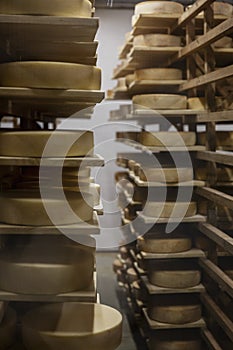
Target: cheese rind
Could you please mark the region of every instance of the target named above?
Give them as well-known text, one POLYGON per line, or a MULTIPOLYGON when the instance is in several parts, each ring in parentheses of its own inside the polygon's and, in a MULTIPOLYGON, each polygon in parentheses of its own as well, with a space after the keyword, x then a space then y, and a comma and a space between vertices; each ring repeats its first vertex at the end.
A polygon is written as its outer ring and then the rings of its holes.
POLYGON ((142 181, 154 182, 169 183, 176 183, 181 182, 192 181, 193 179, 193 169, 189 168, 140 168, 139 171, 139 176, 142 181))
POLYGON ((140 3, 135 6, 135 15, 144 14, 182 14, 184 11, 184 6, 180 4, 172 1, 166 2, 168 1, 146 1, 140 3))
POLYGON ((40 350, 62 350, 66 349, 73 350, 77 349, 82 350, 101 350, 103 349, 114 350, 121 344, 122 324, 122 316, 118 311, 104 305, 87 303, 77 303, 69 302, 71 303, 56 304, 56 303, 43 306, 36 308, 29 312, 23 317, 22 324, 23 341, 27 349, 40 350))
POLYGON ((181 236, 174 236, 174 234, 171 236, 164 235, 159 238, 150 239, 150 238, 141 237, 137 239, 137 243, 140 250, 150 253, 174 253, 183 252, 188 250, 191 249, 192 245, 192 238, 179 235, 181 236))
POLYGON ((190 217, 196 215, 197 210, 197 206, 195 202, 185 203, 187 202, 164 202, 166 203, 160 202, 146 202, 146 204, 143 210, 143 213, 145 216, 159 218, 175 218, 190 217))
POLYGON ((166 110, 173 109, 177 110, 182 109, 186 109, 187 107, 187 97, 185 96, 170 94, 145 94, 141 95, 134 95, 132 101, 133 99, 134 109, 136 104, 138 110, 144 107, 152 109, 164 109, 166 110))
POLYGON ((0 64, 0 86, 34 88, 65 89, 88 90, 99 90, 101 83, 101 69, 91 66, 79 64, 58 62, 27 61, 25 62, 17 62, 0 64))
MULTIPOLYGON (((233 143, 233 132, 231 131, 217 131, 216 134, 216 146, 220 146, 232 147, 233 143)), ((201 145, 205 145, 206 141, 206 134, 203 132, 197 133, 198 141, 201 145)))
POLYGON ((91 17, 92 13, 92 5, 90 1, 86 0, 69 0, 65 1, 59 0, 50 0, 49 2, 46 0, 35 1, 31 0, 1 0, 0 5, 0 13, 8 15, 34 15, 51 16, 74 17, 91 17))
POLYGON ((199 304, 181 305, 183 304, 179 305, 158 305, 151 307, 149 307, 149 314, 150 318, 159 322, 173 324, 184 324, 193 322, 198 321, 201 317, 202 313, 201 311, 201 307, 199 304))
POLYGON ((93 134, 91 131, 78 130, 74 131, 18 131, 0 132, 0 155, 14 157, 64 157, 73 157, 84 156, 88 154, 92 154, 94 145, 93 134), (65 148, 67 148, 67 153, 65 152, 65 148))
POLYGON ((178 69, 168 68, 147 68, 149 69, 144 69, 136 70, 135 73, 135 79, 136 81, 145 80, 181 80, 182 78, 182 71, 178 69))
POLYGON ((177 47, 181 46, 181 38, 178 36, 171 35, 165 34, 142 34, 134 37, 133 41, 133 45, 136 46, 141 46, 160 47, 177 47))
POLYGON ((42 200, 39 191, 29 191, 15 190, 2 193, 0 197, 0 205, 2 209, 0 212, 0 222, 14 225, 37 226, 67 225, 91 221, 93 214, 93 196, 89 193, 85 193, 84 196, 80 193, 75 191, 68 191, 64 192, 66 197, 67 203, 70 207, 68 211, 64 209, 64 200, 60 196, 60 192, 52 190, 48 192, 47 197, 42 200), (47 208, 53 215, 50 219, 47 208))
POLYGON ((179 288, 177 289, 189 288, 193 287, 199 284, 201 280, 201 275, 200 271, 190 270, 178 270, 174 271, 170 270, 170 271, 163 270, 159 271, 160 270, 154 270, 156 271, 149 270, 148 278, 151 284, 166 288, 179 288))
POLYGON ((196 143, 196 134, 193 132, 176 132, 170 131, 172 132, 141 132, 139 138, 140 143, 145 146, 158 147, 177 147, 194 146, 196 143))

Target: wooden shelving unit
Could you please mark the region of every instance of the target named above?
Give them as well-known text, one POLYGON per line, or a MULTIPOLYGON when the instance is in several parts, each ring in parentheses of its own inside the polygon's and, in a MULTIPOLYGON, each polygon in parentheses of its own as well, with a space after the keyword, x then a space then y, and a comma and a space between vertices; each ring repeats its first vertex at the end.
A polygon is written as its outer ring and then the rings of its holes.
MULTIPOLYGON (((154 111, 149 109, 137 110, 132 104, 128 113, 118 110, 111 114, 110 121, 136 121, 145 132, 147 125, 161 125, 164 117, 180 131, 188 130, 198 132, 202 128, 206 133, 206 145, 201 149, 197 146, 187 149, 192 159, 195 171, 201 164, 208 169, 205 180, 193 181, 192 187, 199 204, 204 198, 208 203, 207 213, 182 221, 185 233, 187 228, 194 237, 200 234, 206 245, 198 248, 197 255, 194 248, 188 252, 173 254, 152 254, 141 252, 141 257, 138 261, 138 249, 134 247, 133 259, 130 253, 141 289, 148 294, 158 294, 166 293, 166 289, 151 285, 146 276, 139 275, 138 266, 148 259, 169 259, 195 257, 202 272, 202 285, 196 287, 199 291, 203 309, 203 320, 197 323, 201 330, 200 335, 203 340, 203 349, 224 350, 232 347, 233 341, 231 308, 233 293, 233 284, 232 277, 226 270, 233 271, 233 235, 232 231, 233 213, 232 181, 225 181, 217 177, 218 168, 233 167, 233 156, 231 146, 222 150, 216 144, 219 129, 232 131, 233 119, 232 106, 233 48, 217 48, 212 45, 217 41, 227 35, 233 37, 233 16, 226 17, 213 14, 212 0, 198 0, 179 17, 170 16, 141 15, 133 21, 132 36, 151 33, 157 33, 181 35, 186 39, 186 45, 182 47, 169 49, 159 48, 142 48, 125 45, 124 50, 125 55, 120 57, 125 59, 115 70, 113 75, 115 79, 133 73, 136 69, 154 67, 164 68, 173 67, 183 68, 186 72, 184 81, 171 85, 166 91, 166 84, 157 82, 135 82, 129 86, 129 92, 131 96, 143 93, 180 93, 192 97, 205 97, 205 110, 166 110, 154 111), (220 96, 223 102, 221 106, 215 106, 215 96, 220 96), (227 208, 228 218, 221 217, 221 208, 227 208), (196 35, 200 35, 197 40, 196 35)), ((131 168, 127 170, 127 160, 133 160, 137 163, 143 164, 142 159, 137 153, 120 153, 116 164, 125 168, 128 173, 126 178, 137 187, 154 187, 163 185, 157 183, 141 181, 137 174, 133 173, 131 168)), ((140 231, 145 229, 145 225, 153 224, 153 218, 148 218, 138 211, 136 221, 125 220, 125 224, 130 227, 132 238, 140 236, 140 231)), ((170 147, 166 149, 145 147, 136 142, 129 140, 117 140, 130 146, 147 157, 155 152, 164 154, 181 151, 170 147)), ((143 303, 139 305, 140 313, 140 319, 146 319, 147 328, 157 332, 159 328, 164 326, 150 319, 145 308, 147 299, 143 298, 143 303)), ((146 235, 153 236, 153 228, 164 225, 169 221, 158 218, 155 225, 146 235)), ((136 299, 135 295, 131 295, 132 299, 136 299)))

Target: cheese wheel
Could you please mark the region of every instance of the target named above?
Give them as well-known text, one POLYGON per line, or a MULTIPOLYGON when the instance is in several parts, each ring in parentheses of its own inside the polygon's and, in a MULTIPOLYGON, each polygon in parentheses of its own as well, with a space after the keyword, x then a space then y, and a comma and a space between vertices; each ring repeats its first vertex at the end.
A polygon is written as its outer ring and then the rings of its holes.
POLYGON ((36 246, 34 243, 27 246, 18 246, 12 249, 5 249, 0 254, 0 288, 10 292, 24 294, 32 294, 37 295, 42 294, 46 295, 72 292, 73 291, 84 290, 89 287, 93 279, 94 265, 94 256, 92 252, 72 246, 63 246, 61 245, 53 246, 51 251, 51 246, 36 246))
POLYGON ((181 37, 172 35, 164 34, 142 34, 134 37, 133 41, 133 45, 136 46, 140 46, 159 47, 177 47, 181 46, 181 37))
POLYGON ((139 140, 142 145, 154 147, 180 147, 191 146, 195 145, 196 141, 196 134, 193 132, 175 132, 171 131, 169 132, 142 132, 141 131, 139 140))
POLYGON ((190 109, 197 110, 201 110, 200 111, 207 109, 205 107, 205 98, 193 97, 195 98, 188 98, 187 102, 189 110, 190 109))
POLYGON ((171 109, 173 110, 186 109, 187 107, 187 97, 185 96, 169 94, 145 94, 143 95, 135 95, 132 100, 134 105, 139 105, 136 107, 141 107, 143 106, 147 108, 156 109, 163 109, 167 110, 171 109))
POLYGON ((150 253, 177 253, 187 251, 191 249, 192 247, 192 240, 191 238, 184 235, 179 235, 173 234, 171 235, 165 234, 160 236, 160 238, 151 238, 140 237, 137 239, 137 243, 140 250, 150 253))
POLYGON ((184 6, 176 2, 170 1, 145 1, 147 2, 142 2, 138 4, 136 4, 135 9, 135 15, 144 14, 182 14, 184 11, 184 6))
MULTIPOLYGON (((1 323, 0 324, 0 339, 1 341, 0 346, 2 350, 5 350, 9 348, 15 341, 16 323, 16 314, 14 310, 8 307, 4 317, 1 323)), ((4 278, 6 277, 5 275, 4 278)))
POLYGON ((213 5, 213 11, 215 15, 222 15, 227 17, 231 17, 233 12, 233 9, 232 4, 227 3, 223 2, 214 2, 213 5))
POLYGON ((127 269, 127 275, 128 283, 131 284, 139 279, 137 274, 134 268, 131 268, 127 269))
POLYGON ((139 176, 142 181, 152 182, 171 183, 176 183, 181 182, 192 181, 193 179, 193 169, 189 168, 142 168, 144 169, 139 169, 139 176))
POLYGON ((129 253, 127 247, 123 246, 121 247, 120 247, 119 251, 122 259, 125 260, 129 257, 129 253))
POLYGON ((134 74, 130 74, 126 76, 126 84, 128 87, 132 84, 131 83, 135 81, 135 75, 134 74))
POLYGON ((101 350, 103 349, 114 350, 121 344, 122 324, 122 316, 118 311, 106 306, 100 304, 82 303, 76 303, 71 302, 62 304, 55 303, 36 308, 29 312, 23 317, 22 324, 22 332, 24 345, 29 350, 62 350, 66 349, 73 350, 101 350))
POLYGON ((190 288, 195 286, 199 284, 201 280, 201 275, 200 271, 190 270, 180 270, 172 271, 160 270, 162 271, 157 270, 155 271, 149 270, 148 278, 151 284, 161 287, 168 288, 175 288, 179 289, 190 288))
POLYGON ((178 69, 168 68, 149 68, 147 69, 140 69, 135 71, 135 80, 181 80, 182 78, 182 71, 178 69))
MULTIPOLYGON (((76 168, 78 167, 63 167, 62 172, 63 178, 78 178, 79 180, 81 177, 83 182, 85 178, 89 182, 91 171, 89 167, 76 168)), ((23 180, 27 180, 32 181, 38 179, 40 175, 40 167, 32 166, 28 166, 26 167, 22 167, 21 173, 22 175, 23 180)), ((58 167, 43 167, 41 170, 43 177, 48 178, 53 178, 57 176, 60 172, 60 168, 58 167)))
POLYGON ((3 319, 5 309, 5 305, 4 302, 0 302, 0 325, 3 319))
POLYGON ((50 142, 44 155, 46 157, 73 157, 84 156, 89 153, 91 153, 94 146, 93 133, 89 131, 80 130, 74 131, 57 131, 18 131, 0 132, 0 156, 21 157, 42 157, 45 148, 48 141, 50 142), (68 151, 66 155, 63 148, 67 145, 68 151))
POLYGON ((51 16, 74 17, 91 17, 92 13, 92 5, 90 1, 86 0, 68 0, 65 2, 61 0, 50 0, 48 4, 48 0, 33 1, 35 0, 1 0, 0 5, 0 13, 10 15, 40 15, 51 16))
POLYGON ((164 202, 166 203, 158 202, 146 202, 146 204, 143 210, 144 215, 150 217, 159 218, 173 218, 190 217, 196 215, 197 209, 196 203, 194 202, 189 203, 183 202, 164 202))
POLYGON ((185 329, 179 330, 175 329, 177 330, 166 330, 161 333, 157 333, 153 336, 151 333, 150 337, 149 342, 151 350, 202 350, 202 341, 201 341, 199 333, 195 332, 195 330, 191 330, 185 329))
MULTIPOLYGON (((231 131, 217 131, 216 134, 216 146, 226 146, 233 147, 233 132, 231 131)), ((205 145, 206 141, 206 133, 202 132, 197 134, 198 136, 198 141, 201 145, 205 145)))
MULTIPOLYGON (((217 177, 218 181, 223 182, 229 182, 233 181, 233 168, 229 167, 225 167, 223 168, 217 168, 217 177)), ((198 167, 195 171, 197 171, 196 172, 195 176, 197 180, 206 180, 207 178, 207 168, 198 167)))
POLYGON ((65 193, 67 201, 70 206, 70 214, 67 210, 64 217, 64 200, 59 196, 59 192, 50 190, 49 197, 42 200, 39 191, 26 191, 16 190, 3 193, 0 196, 0 204, 1 208, 0 215, 0 222, 15 225, 43 226, 64 225, 74 224, 82 222, 87 222, 92 219, 93 211, 93 196, 88 193, 83 194, 73 191, 66 191, 65 193), (54 224, 49 217, 43 202, 44 202, 49 209, 54 213, 56 222, 54 224))
POLYGON ((101 83, 101 70, 93 66, 79 64, 58 62, 27 61, 29 62, 17 62, 0 64, 0 85, 3 86, 19 87, 34 88, 66 89, 91 90, 99 90, 101 83))
POLYGON ((200 304, 192 304, 186 305, 181 302, 180 304, 174 305, 155 305, 151 307, 149 307, 148 312, 151 319, 162 323, 175 324, 183 324, 195 322, 199 320, 201 318, 202 314, 201 308, 200 304))

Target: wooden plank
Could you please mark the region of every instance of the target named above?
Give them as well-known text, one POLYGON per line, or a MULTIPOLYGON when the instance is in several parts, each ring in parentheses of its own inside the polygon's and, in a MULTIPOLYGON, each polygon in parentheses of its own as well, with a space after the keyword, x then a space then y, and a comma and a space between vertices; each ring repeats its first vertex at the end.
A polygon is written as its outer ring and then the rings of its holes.
POLYGON ((197 0, 190 8, 186 9, 186 11, 180 16, 176 25, 175 25, 171 28, 171 32, 173 32, 179 28, 182 28, 188 22, 195 18, 196 16, 197 15, 208 6, 214 2, 216 0, 197 0))
POLYGON ((128 91, 131 94, 156 93, 174 93, 178 91, 178 87, 186 81, 182 80, 141 80, 139 81, 135 81, 130 84, 128 91))
POLYGON ((233 123, 233 113, 232 109, 227 111, 210 112, 206 111, 205 113, 199 114, 196 115, 196 122, 199 123, 206 123, 211 121, 214 122, 228 122, 232 121, 233 123))
POLYGON ((233 297, 233 280, 222 271, 221 269, 208 259, 206 258, 201 258, 199 261, 199 263, 203 270, 219 285, 221 289, 232 297, 233 297))
POLYGON ((204 160, 226 165, 233 166, 233 152, 221 151, 214 152, 208 151, 198 151, 196 155, 196 158, 202 160, 204 160))
POLYGON ((149 260, 168 259, 187 259, 200 258, 205 257, 205 253, 201 250, 196 248, 193 248, 189 250, 184 252, 174 253, 163 253, 158 254, 154 253, 149 253, 142 251, 141 250, 141 254, 144 260, 149 260))
POLYGON ((7 166, 5 165, 16 166, 39 166, 43 163, 43 166, 55 167, 59 166, 72 167, 79 167, 80 165, 85 166, 95 167, 95 166, 99 167, 104 165, 104 159, 98 155, 94 155, 92 156, 84 157, 80 157, 58 158, 42 158, 18 157, 14 157, 0 156, 0 165, 7 166))
POLYGON ((198 227, 200 231, 213 241, 218 245, 228 252, 233 255, 233 238, 228 235, 219 229, 215 227, 209 223, 199 223, 198 227))
POLYGON ((212 333, 207 329, 202 329, 202 333, 201 331, 202 337, 207 345, 209 349, 214 350, 223 350, 217 342, 214 337, 212 333))
POLYGON ((156 182, 148 181, 150 182, 144 181, 143 181, 137 176, 130 172, 130 178, 134 181, 137 186, 142 187, 167 187, 201 187, 205 186, 205 182, 203 181, 196 180, 183 182, 175 183, 168 183, 156 182))
POLYGON ((0 235, 58 235, 62 235, 66 234, 73 237, 81 235, 92 235, 90 234, 96 235, 100 233, 100 231, 97 213, 94 211, 93 215, 93 219, 87 223, 83 222, 79 224, 75 224, 62 226, 31 226, 15 225, 11 225, 0 223, 0 235))
POLYGON ((206 222, 206 218, 205 217, 201 215, 197 215, 190 217, 185 217, 181 219, 182 218, 164 218, 148 217, 143 214, 143 212, 137 212, 138 218, 138 220, 141 220, 145 225, 158 224, 177 223, 187 223, 202 222, 206 222))
POLYGON ((233 76, 233 65, 229 65, 231 66, 228 66, 206 74, 199 77, 193 79, 181 85, 178 92, 182 92, 193 88, 204 86, 208 84, 214 83, 233 76))
POLYGON ((233 196, 226 194, 218 190, 211 188, 204 187, 200 188, 197 188, 196 191, 197 194, 205 198, 210 201, 222 206, 225 206, 230 209, 233 210, 233 196))
POLYGON ((158 47, 134 46, 131 51, 130 54, 131 59, 132 57, 132 62, 133 64, 137 64, 137 68, 142 68, 151 67, 153 68, 155 65, 159 65, 163 63, 168 57, 171 57, 178 53, 180 49, 180 47, 158 47), (141 67, 139 65, 141 62, 141 67))
POLYGON ((221 327, 231 340, 233 343, 233 323, 224 313, 219 307, 212 299, 208 294, 201 294, 201 299, 203 304, 208 311, 209 311, 212 316, 221 327))
POLYGON ((184 294, 197 293, 201 293, 205 291, 205 289, 203 285, 201 284, 191 288, 183 288, 185 289, 177 288, 165 288, 153 285, 148 281, 148 277, 146 276, 141 276, 141 280, 145 287, 147 291, 150 295, 171 294, 184 294))
POLYGON ((180 16, 180 14, 139 14, 137 17, 137 15, 132 18, 132 25, 134 28, 141 27, 149 27, 154 29, 155 28, 162 29, 160 28, 168 29, 177 24, 180 16))

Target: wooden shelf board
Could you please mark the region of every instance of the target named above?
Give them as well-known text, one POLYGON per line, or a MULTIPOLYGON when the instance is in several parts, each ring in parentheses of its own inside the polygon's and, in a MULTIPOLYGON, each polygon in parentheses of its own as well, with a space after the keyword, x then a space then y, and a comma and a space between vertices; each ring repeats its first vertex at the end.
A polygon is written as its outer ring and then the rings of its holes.
POLYGON ((52 167, 60 166, 69 167, 78 167, 82 165, 93 167, 100 167, 104 165, 104 159, 98 155, 94 155, 92 156, 80 157, 58 158, 42 158, 20 157, 14 157, 0 156, 0 166, 40 166, 40 165, 52 167))
POLYGON ((178 87, 182 84, 186 82, 187 81, 181 80, 141 80, 139 81, 135 81, 130 84, 128 91, 130 94, 134 94, 153 93, 159 93, 157 92, 164 93, 174 93, 178 91, 178 87))
POLYGON ((219 205, 224 206, 232 210, 233 210, 233 196, 227 194, 218 190, 212 188, 206 187, 202 187, 204 188, 197 188, 196 191, 197 194, 207 199, 208 200, 213 202, 219 205))
POLYGON ((139 69, 139 64, 142 63, 144 68, 145 66, 151 63, 153 68, 155 64, 158 65, 163 62, 170 57, 174 56, 175 55, 179 52, 180 48, 181 47, 156 47, 138 46, 134 46, 131 51, 129 55, 132 59, 130 64, 135 64, 139 69))
POLYGON ((134 43, 130 42, 127 41, 120 50, 119 55, 119 59, 125 59, 130 51, 133 45, 133 44, 134 43))
POLYGON ((96 235, 100 233, 98 218, 97 214, 94 210, 92 220, 88 222, 84 222, 77 224, 67 225, 61 226, 55 227, 57 226, 34 226, 12 225, 0 223, 0 235, 56 235, 60 235, 65 233, 69 235, 84 235, 82 234, 92 235, 90 234, 96 235))
POLYGON ((132 21, 132 25, 134 28, 137 27, 149 27, 161 29, 162 28, 169 28, 177 24, 180 16, 180 14, 157 14, 159 15, 153 14, 141 14, 139 15, 134 17, 132 21))
POLYGON ((201 284, 191 288, 177 289, 179 288, 168 288, 160 287, 153 285, 148 281, 148 277, 144 276, 141 276, 141 280, 146 288, 147 292, 151 295, 168 294, 182 294, 197 293, 201 293, 205 291, 205 289, 203 285, 201 284))
POLYGON ((200 328, 204 328, 205 326, 205 321, 202 319, 192 323, 182 324, 169 324, 161 323, 157 321, 150 319, 148 313, 146 309, 143 309, 143 313, 149 326, 152 330, 167 329, 185 329, 200 328))
MULTIPOLYGON (((144 224, 149 224, 149 225, 153 224, 170 223, 178 223, 180 222, 180 218, 159 218, 149 217, 144 215, 143 212, 137 212, 138 218, 144 222, 144 224)), ((205 222, 206 220, 206 218, 204 216, 200 215, 197 214, 197 215, 190 217, 184 217, 181 221, 181 223, 186 223, 201 222, 205 222)))
POLYGON ((4 15, 0 14, 0 29, 2 36, 9 40, 13 39, 24 42, 24 40, 30 40, 31 38, 48 41, 52 40, 69 41, 67 42, 76 41, 85 41, 89 42, 94 40, 99 24, 98 18, 75 18, 52 16, 41 16, 19 15, 4 15))
POLYGON ((196 154, 197 159, 199 159, 211 162, 215 162, 221 164, 232 166, 233 166, 233 152, 225 151, 219 151, 215 152, 207 151, 200 151, 202 152, 197 152, 197 156, 196 154))
POLYGON ((205 257, 205 253, 201 250, 196 248, 193 248, 189 250, 184 252, 176 253, 159 254, 153 253, 149 253, 142 251, 141 250, 141 255, 144 260, 149 260, 168 259, 179 259, 200 258, 205 257))

